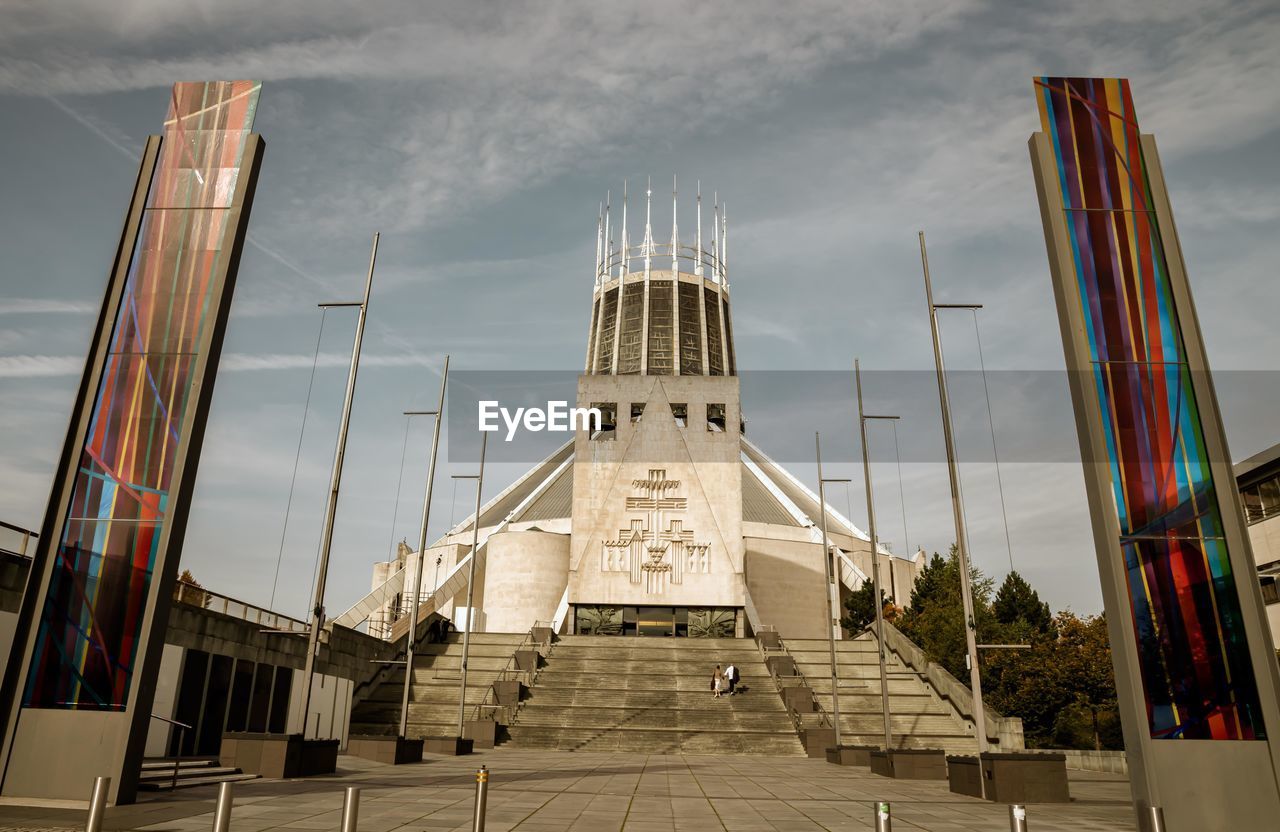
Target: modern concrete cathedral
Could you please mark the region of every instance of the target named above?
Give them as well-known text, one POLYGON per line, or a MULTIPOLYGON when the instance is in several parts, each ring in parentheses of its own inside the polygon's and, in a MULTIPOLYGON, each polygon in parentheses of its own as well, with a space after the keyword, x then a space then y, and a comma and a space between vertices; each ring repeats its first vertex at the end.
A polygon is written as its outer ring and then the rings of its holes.
MULTIPOLYGON (((712 204, 712 234, 704 235, 699 193, 693 244, 680 241, 674 196, 670 243, 656 244, 652 226, 652 189, 646 191, 644 231, 638 244, 628 228, 625 195, 619 232, 614 229, 611 206, 603 206, 598 224, 592 310, 584 372, 577 381, 577 405, 602 411, 600 431, 579 430, 573 439, 480 509, 475 630, 521 633, 537 622, 550 623, 561 633, 739 637, 768 624, 792 638, 827 638, 825 582, 818 497, 745 438, 731 320, 726 220, 720 203, 712 204)), ((408 627, 409 598, 420 596, 419 619, 438 609, 463 627, 467 573, 473 518, 467 518, 429 548, 422 592, 412 587, 414 555, 404 546, 395 560, 375 565, 373 593, 337 621, 353 627, 368 615, 372 632, 398 638, 408 627)), ((872 574, 868 536, 828 507, 827 523, 844 591, 858 588, 872 574)), ((924 557, 905 559, 880 551, 886 593, 905 604, 924 557)))

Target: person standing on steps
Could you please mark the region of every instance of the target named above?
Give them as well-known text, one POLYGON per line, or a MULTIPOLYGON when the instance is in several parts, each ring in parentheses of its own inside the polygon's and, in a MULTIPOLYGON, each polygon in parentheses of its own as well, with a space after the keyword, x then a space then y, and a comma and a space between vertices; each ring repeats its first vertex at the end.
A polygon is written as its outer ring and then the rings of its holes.
POLYGON ((711 681, 711 689, 714 694, 714 698, 721 698, 723 689, 725 685, 725 678, 720 666, 716 664, 711 681))
POLYGON ((731 664, 725 668, 725 678, 727 682, 727 692, 730 696, 735 695, 735 690, 738 679, 738 671, 735 665, 731 664))

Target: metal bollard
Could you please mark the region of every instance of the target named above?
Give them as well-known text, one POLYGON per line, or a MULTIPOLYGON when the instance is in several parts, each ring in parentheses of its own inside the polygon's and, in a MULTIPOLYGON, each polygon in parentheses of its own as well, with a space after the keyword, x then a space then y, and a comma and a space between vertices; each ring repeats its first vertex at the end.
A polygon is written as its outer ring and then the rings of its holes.
POLYGON ((213 823, 213 832, 229 832, 233 802, 233 784, 229 782, 224 782, 219 785, 213 823))
POLYGON ((86 825, 86 832, 101 832, 111 781, 111 777, 96 777, 92 788, 86 825))
POLYGON ((880 801, 875 804, 875 817, 874 824, 875 832, 891 832, 892 827, 891 823, 890 804, 884 801, 880 801))
POLYGON ((1025 805, 1019 804, 1013 804, 1009 806, 1010 828, 1011 832, 1027 832, 1026 811, 1025 805))
POLYGON ((476 773, 476 780, 475 811, 473 823, 473 832, 484 832, 489 773, 486 766, 482 765, 476 773))
POLYGON ((1158 806, 1149 806, 1146 811, 1146 815, 1148 827, 1148 832, 1166 832, 1166 827, 1162 808, 1158 806))
POLYGON ((356 832, 358 820, 360 793, 360 787, 348 786, 345 790, 341 824, 341 832, 356 832))

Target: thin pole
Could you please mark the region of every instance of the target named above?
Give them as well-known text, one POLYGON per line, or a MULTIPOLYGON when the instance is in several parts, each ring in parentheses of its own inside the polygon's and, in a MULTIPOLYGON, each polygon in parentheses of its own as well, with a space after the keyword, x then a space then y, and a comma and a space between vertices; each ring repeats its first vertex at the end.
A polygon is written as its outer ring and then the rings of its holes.
POLYGON ((423 507, 417 556, 413 598, 411 603, 410 622, 406 652, 405 679, 402 696, 399 736, 407 736, 408 705, 412 682, 418 610, 421 602, 421 585, 424 574, 425 549, 427 545, 429 516, 445 400, 449 363, 449 356, 445 355, 438 407, 436 411, 423 507))
POLYGON ((373 278, 380 234, 374 233, 363 302, 359 306, 359 312, 336 450, 331 476, 331 483, 321 541, 321 551, 303 680, 302 710, 304 738, 306 734, 315 665, 320 645, 320 635, 325 623, 324 597, 340 484, 361 348, 373 278))
POLYGON ((855 379, 868 515, 868 534, 870 539, 873 579, 876 635, 884 735, 884 747, 886 751, 892 748, 891 725, 885 661, 884 628, 880 575, 874 503, 867 436, 867 418, 864 414, 859 360, 855 358, 855 379))
POLYGON ((838 585, 833 583, 833 572, 834 566, 831 556, 827 527, 827 512, 825 498, 825 484, 823 479, 819 433, 815 433, 815 448, 817 463, 820 506, 823 560, 828 587, 827 598, 828 620, 827 624, 830 658, 832 693, 832 706, 835 748, 842 748, 839 702, 837 662, 835 644, 835 628, 838 620, 837 613, 833 605, 833 597, 838 590, 838 585))
MULTIPOLYGON (((919 241, 938 383, 956 538, 962 595, 967 654, 974 707, 974 720, 979 755, 987 751, 987 741, 980 672, 976 646, 976 623, 973 604, 967 538, 960 495, 960 488, 947 387, 941 349, 939 327, 933 298, 924 231, 919 231, 919 241)), ((981 784, 985 798, 985 783, 981 784)))
POLYGON ((467 596, 467 625, 463 635, 463 647, 461 663, 461 681, 459 699, 458 738, 462 738, 465 720, 465 700, 469 652, 469 637, 476 624, 476 614, 473 606, 475 585, 476 563, 478 552, 478 533, 481 519, 480 514, 487 432, 483 432, 480 453, 480 465, 477 482, 473 523, 473 534, 467 596))

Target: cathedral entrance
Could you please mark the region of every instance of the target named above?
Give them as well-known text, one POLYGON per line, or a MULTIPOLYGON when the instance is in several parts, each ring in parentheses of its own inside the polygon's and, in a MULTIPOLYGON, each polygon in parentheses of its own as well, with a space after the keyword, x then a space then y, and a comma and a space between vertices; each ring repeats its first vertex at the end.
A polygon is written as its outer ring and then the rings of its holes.
POLYGON ((700 608, 643 606, 611 606, 579 605, 575 607, 574 633, 580 635, 607 635, 653 637, 728 638, 734 636, 737 608, 729 607, 700 608))

